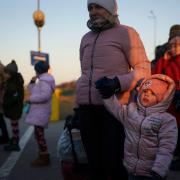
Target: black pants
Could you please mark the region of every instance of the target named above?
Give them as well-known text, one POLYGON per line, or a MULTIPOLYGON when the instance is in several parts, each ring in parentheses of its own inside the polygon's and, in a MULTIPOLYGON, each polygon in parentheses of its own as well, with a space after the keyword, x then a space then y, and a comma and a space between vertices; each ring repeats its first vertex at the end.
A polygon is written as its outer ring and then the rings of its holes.
POLYGON ((0 128, 2 133, 2 137, 1 135, 0 139, 2 142, 4 141, 7 141, 9 138, 7 129, 5 121, 3 117, 3 115, 4 114, 0 113, 0 128))
POLYGON ((178 126, 178 139, 176 147, 174 154, 174 155, 179 157, 180 159, 180 128, 178 126))
POLYGON ((128 176, 127 172, 123 165, 124 143, 125 134, 124 133, 124 129, 121 123, 116 119, 106 110, 104 106, 83 105, 79 107, 78 113, 80 120, 80 129, 83 143, 87 154, 89 165, 90 173, 93 180, 99 179, 97 180, 107 179, 110 175, 111 179, 120 179, 127 180, 128 176))

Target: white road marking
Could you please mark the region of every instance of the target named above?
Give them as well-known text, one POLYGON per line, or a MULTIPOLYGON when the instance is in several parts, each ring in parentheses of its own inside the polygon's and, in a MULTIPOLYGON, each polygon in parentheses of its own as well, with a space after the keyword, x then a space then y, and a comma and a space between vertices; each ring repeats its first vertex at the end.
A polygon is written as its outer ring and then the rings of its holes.
POLYGON ((0 168, 0 180, 5 180, 5 179, 10 173, 13 168, 18 160, 24 148, 31 136, 34 130, 34 127, 32 126, 30 126, 21 138, 19 143, 21 150, 18 152, 11 152, 10 156, 8 158, 0 168))

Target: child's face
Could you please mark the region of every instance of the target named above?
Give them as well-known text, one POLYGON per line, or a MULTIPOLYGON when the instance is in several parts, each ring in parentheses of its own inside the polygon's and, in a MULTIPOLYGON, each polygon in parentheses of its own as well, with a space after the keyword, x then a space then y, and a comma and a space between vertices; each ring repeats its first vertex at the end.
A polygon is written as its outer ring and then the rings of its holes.
POLYGON ((154 105, 158 103, 158 101, 156 95, 149 89, 143 89, 140 95, 140 100, 141 104, 145 107, 149 107, 154 105))

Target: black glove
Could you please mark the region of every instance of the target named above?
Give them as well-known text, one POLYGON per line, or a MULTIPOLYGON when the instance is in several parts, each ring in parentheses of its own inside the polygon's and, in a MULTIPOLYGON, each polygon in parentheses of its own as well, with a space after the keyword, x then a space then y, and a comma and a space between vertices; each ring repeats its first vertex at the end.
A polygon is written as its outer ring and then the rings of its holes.
POLYGON ((35 83, 37 78, 37 76, 36 76, 32 77, 32 78, 30 82, 30 84, 35 83))
POLYGON ((74 109, 74 113, 67 116, 66 116, 65 120, 65 124, 64 128, 66 128, 66 127, 71 130, 72 129, 74 128, 79 129, 80 127, 80 123, 78 113, 78 108, 74 108, 73 111, 74 109))
POLYGON ((154 171, 151 171, 150 173, 152 176, 152 178, 150 179, 155 180, 162 180, 163 179, 159 174, 154 171))
POLYGON ((176 90, 174 97, 174 101, 176 110, 179 112, 180 110, 180 90, 176 90))
POLYGON ((102 97, 102 98, 106 99, 112 96, 113 94, 121 91, 121 88, 120 83, 117 77, 116 77, 112 79, 106 77, 102 77, 104 78, 101 78, 95 82, 96 88, 100 93, 102 97))

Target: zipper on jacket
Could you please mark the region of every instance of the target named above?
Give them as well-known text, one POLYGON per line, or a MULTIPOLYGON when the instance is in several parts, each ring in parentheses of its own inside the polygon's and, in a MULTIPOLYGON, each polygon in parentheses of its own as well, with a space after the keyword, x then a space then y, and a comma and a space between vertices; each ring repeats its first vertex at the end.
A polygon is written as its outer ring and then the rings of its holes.
POLYGON ((138 159, 136 163, 135 170, 135 172, 136 174, 137 164, 139 160, 139 145, 141 137, 141 131, 143 122, 146 118, 146 108, 145 110, 145 116, 143 120, 141 121, 140 128, 140 136, 137 147, 137 159, 138 159))
POLYGON ((93 66, 94 54, 96 43, 100 33, 98 33, 94 41, 92 50, 91 59, 90 71, 89 82, 89 104, 91 104, 91 92, 92 80, 93 70, 93 66))

